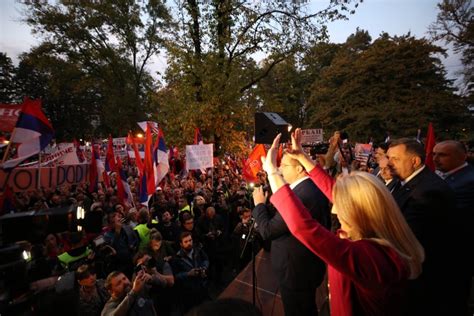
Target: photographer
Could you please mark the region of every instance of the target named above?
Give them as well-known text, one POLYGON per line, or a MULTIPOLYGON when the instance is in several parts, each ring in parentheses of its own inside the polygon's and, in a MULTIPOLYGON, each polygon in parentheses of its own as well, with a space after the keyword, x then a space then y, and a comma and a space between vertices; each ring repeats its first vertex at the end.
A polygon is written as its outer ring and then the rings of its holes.
POLYGON ((157 316, 152 300, 149 297, 146 283, 152 279, 151 275, 147 274, 143 269, 137 273, 132 286, 129 279, 121 271, 115 271, 109 274, 106 280, 105 285, 111 296, 109 300, 105 305, 101 315, 106 316, 112 315, 117 316, 133 315, 150 316, 157 316))
POLYGON ((173 314, 172 313, 175 306, 175 300, 173 291, 169 288, 174 285, 174 277, 170 265, 166 262, 162 262, 160 264, 148 253, 144 251, 139 251, 134 259, 135 265, 135 274, 139 273, 142 270, 151 276, 151 278, 146 285, 148 293, 154 304, 155 310, 160 311, 160 316, 173 314))
POLYGON ((180 251, 178 251, 176 258, 172 263, 175 276, 176 284, 179 288, 180 292, 178 297, 181 301, 181 305, 184 309, 183 312, 187 311, 194 306, 198 305, 205 300, 208 299, 208 287, 207 270, 209 266, 209 261, 205 252, 199 247, 193 247, 193 239, 190 232, 183 232, 180 237, 180 251))
POLYGON ((238 213, 241 221, 236 225, 232 234, 233 252, 233 267, 235 272, 240 271, 250 262, 252 254, 252 245, 254 248, 254 253, 257 253, 261 246, 261 237, 254 228, 252 231, 253 236, 248 236, 253 224, 254 226, 254 221, 251 217, 251 209, 243 207, 238 207, 238 213), (253 244, 248 244, 242 257, 241 255, 248 238, 252 238, 253 244))

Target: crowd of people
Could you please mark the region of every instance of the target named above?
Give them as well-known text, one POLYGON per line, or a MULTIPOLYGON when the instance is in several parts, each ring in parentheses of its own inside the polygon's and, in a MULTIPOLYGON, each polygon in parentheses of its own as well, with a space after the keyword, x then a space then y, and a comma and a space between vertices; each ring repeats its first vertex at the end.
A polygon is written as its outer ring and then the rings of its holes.
POLYGON ((53 309, 62 309, 81 315, 183 315, 188 312, 198 315, 200 305, 207 310, 222 288, 252 259, 252 254, 271 241, 271 259, 286 315, 319 315, 315 300, 317 288, 326 285, 326 271, 329 279, 331 315, 467 315, 472 274, 473 224, 474 188, 474 167, 468 163, 468 152, 463 144, 455 141, 439 142, 434 149, 435 173, 425 166, 425 151, 420 143, 412 139, 400 139, 374 146, 373 154, 365 162, 354 158, 350 143, 342 142, 340 133, 335 133, 324 152, 310 153, 301 146, 300 130, 296 130, 282 157, 278 157, 279 139, 278 135, 263 162, 264 171, 257 173, 257 181, 251 184, 245 181, 240 164, 226 158, 205 171, 186 171, 179 157, 170 161, 173 172, 168 174, 145 206, 139 203, 140 172, 132 159, 124 159, 124 168, 133 197, 133 203, 122 203, 117 194, 117 176, 112 172, 109 186, 102 184, 91 192, 87 183, 16 193, 14 207, 16 212, 50 209, 71 205, 83 208, 86 216, 78 222, 78 231, 53 232, 46 229, 35 231, 26 247, 32 254, 26 276, 32 296, 28 303, 28 312, 35 314, 54 314, 53 309), (246 248, 246 239, 256 221, 254 243, 246 248), (466 251, 468 255, 455 251, 455 244, 466 251))

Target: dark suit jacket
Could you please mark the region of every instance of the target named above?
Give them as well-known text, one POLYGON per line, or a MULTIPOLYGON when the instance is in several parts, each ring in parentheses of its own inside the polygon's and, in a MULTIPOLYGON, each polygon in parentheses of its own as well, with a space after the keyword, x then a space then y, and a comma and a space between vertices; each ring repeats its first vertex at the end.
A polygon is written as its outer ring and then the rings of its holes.
MULTIPOLYGON (((320 285, 323 279, 325 272, 325 265, 323 261, 309 250, 294 237, 290 232, 282 217, 278 212, 272 217, 269 211, 269 207, 263 204, 258 204, 253 211, 253 215, 256 220, 258 231, 264 239, 268 239, 272 240, 271 253, 272 264, 274 271, 279 279, 280 284, 288 288, 297 290, 306 289, 314 289, 320 285)), ((302 202, 311 213, 313 217, 326 227, 330 229, 330 213, 328 200, 312 181, 308 178, 296 186, 293 190, 302 202)))
POLYGON ((472 216, 474 208, 474 166, 469 165, 452 174, 445 179, 445 180, 455 193, 456 199, 456 205, 459 210, 471 210, 470 215, 472 216))
POLYGON ((425 258, 422 275, 410 285, 407 296, 411 299, 408 309, 411 315, 429 314, 432 307, 435 316, 448 312, 445 308, 449 303, 444 289, 448 289, 449 279, 456 262, 450 251, 454 248, 456 235, 454 227, 455 207, 454 193, 445 181, 444 181, 426 167, 422 171, 402 187, 396 187, 392 193, 408 224, 424 248, 425 252, 425 258))
POLYGON ((474 222, 474 166, 469 165, 448 176, 445 180, 455 193, 456 201, 456 214, 452 215, 458 219, 456 223, 456 230, 460 239, 462 249, 465 249, 472 254, 466 254, 465 262, 467 270, 472 274, 474 270, 474 255, 471 250, 474 249, 474 230, 472 226, 474 222))

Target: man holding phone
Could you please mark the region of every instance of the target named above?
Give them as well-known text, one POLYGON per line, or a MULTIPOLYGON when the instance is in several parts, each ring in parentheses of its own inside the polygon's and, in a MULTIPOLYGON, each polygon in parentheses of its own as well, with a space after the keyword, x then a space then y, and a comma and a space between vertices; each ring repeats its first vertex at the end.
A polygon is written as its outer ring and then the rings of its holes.
POLYGON ((111 315, 129 315, 156 316, 157 314, 152 301, 149 297, 147 288, 145 284, 150 281, 152 277, 141 269, 136 275, 132 285, 129 279, 120 271, 115 271, 109 274, 104 285, 111 295, 111 297, 104 307, 101 314, 102 316, 111 315))

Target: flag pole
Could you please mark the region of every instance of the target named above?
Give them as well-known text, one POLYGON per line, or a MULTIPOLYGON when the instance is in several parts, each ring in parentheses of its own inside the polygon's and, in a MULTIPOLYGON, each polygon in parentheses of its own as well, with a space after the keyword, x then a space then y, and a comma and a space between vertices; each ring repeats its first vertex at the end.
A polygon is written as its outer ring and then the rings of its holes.
POLYGON ((11 146, 12 142, 11 140, 13 139, 16 132, 16 127, 13 131, 8 144, 5 152, 1 163, 3 164, 6 160, 10 151, 11 146))
POLYGON ((38 182, 37 189, 40 190, 41 188, 41 165, 42 151, 39 152, 38 169, 38 182))

